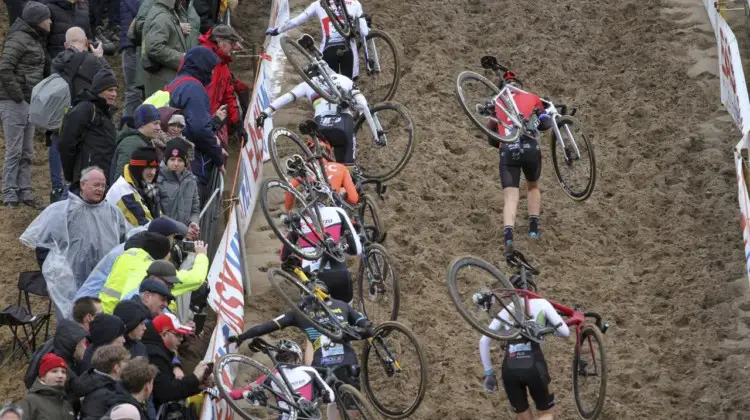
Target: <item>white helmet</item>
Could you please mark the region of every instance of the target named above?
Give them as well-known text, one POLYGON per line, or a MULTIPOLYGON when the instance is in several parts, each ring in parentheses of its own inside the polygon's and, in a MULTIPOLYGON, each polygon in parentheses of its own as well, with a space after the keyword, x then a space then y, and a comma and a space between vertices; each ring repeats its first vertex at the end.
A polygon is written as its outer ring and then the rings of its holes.
POLYGON ((276 347, 279 349, 275 357, 283 363, 299 363, 302 359, 302 350, 300 346, 295 342, 291 340, 285 339, 281 339, 278 343, 276 347))

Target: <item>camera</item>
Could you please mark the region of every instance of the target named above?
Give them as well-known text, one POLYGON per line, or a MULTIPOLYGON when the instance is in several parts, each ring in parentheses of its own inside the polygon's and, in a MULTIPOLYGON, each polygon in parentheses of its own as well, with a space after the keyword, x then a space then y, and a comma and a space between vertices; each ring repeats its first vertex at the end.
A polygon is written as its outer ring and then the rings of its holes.
POLYGON ((187 253, 188 252, 195 252, 195 242, 193 241, 180 241, 180 246, 183 252, 187 253))

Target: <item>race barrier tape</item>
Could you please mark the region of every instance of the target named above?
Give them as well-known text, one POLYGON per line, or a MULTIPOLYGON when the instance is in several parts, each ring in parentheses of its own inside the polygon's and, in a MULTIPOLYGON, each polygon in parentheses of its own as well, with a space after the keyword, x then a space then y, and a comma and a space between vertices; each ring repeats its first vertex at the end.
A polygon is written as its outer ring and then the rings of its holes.
POLYGON ((750 102, 740 54, 736 36, 723 17, 715 0, 702 0, 708 14, 716 39, 720 72, 721 100, 739 130, 742 134, 742 138, 735 147, 734 154, 738 186, 738 199, 741 215, 741 225, 746 264, 746 274, 750 280, 750 195, 748 195, 749 185, 747 181, 750 174, 750 102))
MULTIPOLYGON (((248 230, 255 205, 262 176, 262 165, 268 154, 264 140, 273 127, 272 117, 267 119, 263 128, 255 127, 255 119, 278 93, 281 84, 275 79, 280 78, 280 57, 282 53, 278 37, 266 37, 258 69, 249 108, 244 123, 248 138, 246 144, 240 151, 238 179, 231 196, 239 199, 230 209, 227 225, 208 273, 208 281, 211 289, 208 300, 211 307, 217 314, 217 324, 212 334, 204 361, 216 363, 226 352, 237 350, 234 344, 228 348, 227 338, 244 331, 244 306, 246 293, 243 268, 244 264, 241 239, 248 230)), ((234 414, 224 400, 205 395, 200 420, 229 420, 234 418, 234 414)), ((278 27, 290 18, 288 0, 274 0, 269 20, 269 27, 278 27)), ((236 373, 225 370, 220 378, 214 378, 231 389, 236 373)))

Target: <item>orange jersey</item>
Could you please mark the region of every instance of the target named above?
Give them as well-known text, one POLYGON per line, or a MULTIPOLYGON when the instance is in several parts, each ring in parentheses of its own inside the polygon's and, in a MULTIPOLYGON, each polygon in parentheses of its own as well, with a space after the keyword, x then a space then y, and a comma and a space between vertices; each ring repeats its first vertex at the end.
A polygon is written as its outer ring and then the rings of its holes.
MULTIPOLYGON (((352 205, 356 205, 359 200, 359 195, 349 172, 345 166, 339 163, 332 162, 325 160, 325 170, 329 184, 333 191, 340 194, 342 191, 346 192, 346 201, 352 205)), ((294 203, 294 196, 290 193, 285 193, 285 207, 288 212, 294 203)), ((300 183, 297 179, 293 179, 290 184, 296 188, 300 183)))

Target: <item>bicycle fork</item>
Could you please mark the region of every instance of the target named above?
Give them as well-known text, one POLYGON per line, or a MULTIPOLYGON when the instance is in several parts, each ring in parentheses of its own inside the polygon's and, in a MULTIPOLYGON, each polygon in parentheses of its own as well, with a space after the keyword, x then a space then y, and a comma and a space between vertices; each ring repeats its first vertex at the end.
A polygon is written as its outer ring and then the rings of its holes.
POLYGON ((558 126, 556 120, 553 126, 553 130, 557 141, 560 146, 564 152, 564 156, 566 164, 570 166, 572 165, 573 161, 580 159, 580 152, 568 124, 563 125, 566 134, 571 144, 571 147, 566 146, 565 142, 563 138, 562 133, 558 126))
POLYGON ((391 377, 398 373, 402 371, 400 363, 396 359, 384 341, 382 337, 377 337, 377 340, 383 345, 384 351, 386 354, 384 358, 377 346, 374 344, 375 338, 368 338, 368 344, 373 347, 379 359, 381 364, 385 370, 386 374, 391 377))

